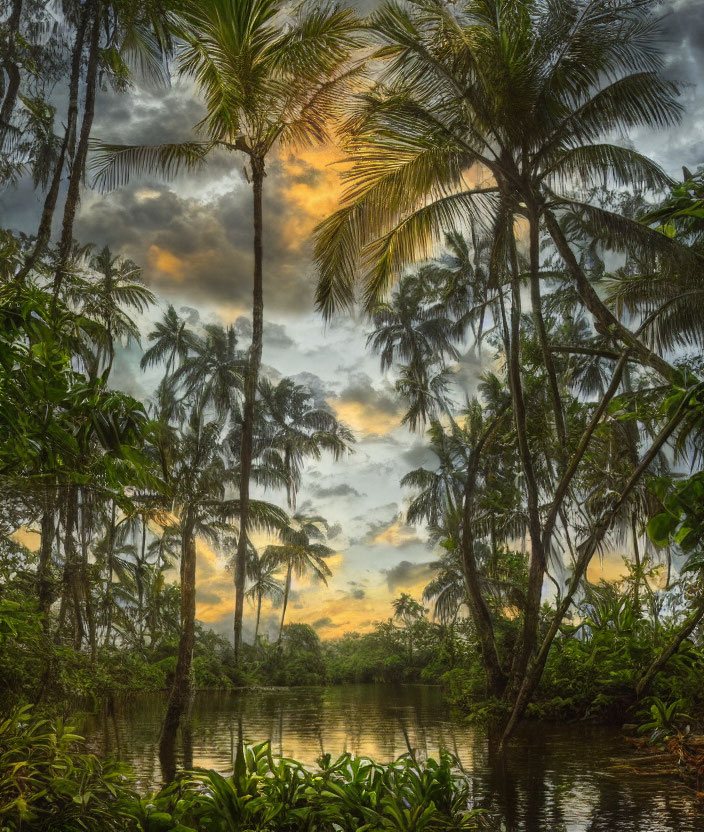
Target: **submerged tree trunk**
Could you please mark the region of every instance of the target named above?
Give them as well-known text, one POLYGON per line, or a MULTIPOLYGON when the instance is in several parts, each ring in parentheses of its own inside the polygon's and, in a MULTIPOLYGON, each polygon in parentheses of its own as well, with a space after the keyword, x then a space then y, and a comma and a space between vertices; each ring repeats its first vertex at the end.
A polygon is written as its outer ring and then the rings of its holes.
POLYGON ((190 520, 184 524, 181 556, 183 565, 180 602, 181 626, 176 667, 160 737, 159 756, 164 782, 171 782, 175 775, 175 751, 176 735, 183 718, 189 711, 192 695, 191 667, 195 637, 195 604, 196 546, 193 534, 194 523, 190 520))
POLYGON ((235 565, 235 593, 234 642, 235 662, 239 661, 240 656, 246 575, 249 513, 249 490, 253 450, 254 412, 262 350, 263 332, 263 224, 262 208, 264 160, 252 155, 251 159, 253 198, 254 262, 252 324, 252 342, 250 347, 247 376, 245 380, 245 389, 240 454, 240 530, 235 565))

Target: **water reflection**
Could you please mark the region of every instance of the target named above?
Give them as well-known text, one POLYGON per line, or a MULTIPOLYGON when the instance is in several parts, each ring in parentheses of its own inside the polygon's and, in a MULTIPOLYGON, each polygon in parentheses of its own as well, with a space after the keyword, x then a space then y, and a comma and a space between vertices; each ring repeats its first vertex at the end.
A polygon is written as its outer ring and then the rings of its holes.
MULTIPOLYGON (((340 687, 199 693, 193 706, 190 734, 180 740, 178 763, 231 772, 240 719, 245 742, 258 742, 270 738, 275 753, 313 764, 321 752, 367 754, 381 760, 391 760, 413 747, 422 755, 436 755, 441 747, 452 751, 470 774, 477 803, 502 815, 508 832, 692 832, 704 828, 704 808, 678 781, 610 771, 611 761, 628 754, 616 730, 585 725, 553 726, 526 724, 504 760, 492 759, 485 730, 466 724, 460 715, 450 713, 437 689, 424 686, 361 685, 340 687)), ((166 699, 159 695, 142 695, 116 703, 114 713, 87 717, 81 728, 92 750, 114 755, 134 765, 142 788, 159 782, 158 737, 166 699)))

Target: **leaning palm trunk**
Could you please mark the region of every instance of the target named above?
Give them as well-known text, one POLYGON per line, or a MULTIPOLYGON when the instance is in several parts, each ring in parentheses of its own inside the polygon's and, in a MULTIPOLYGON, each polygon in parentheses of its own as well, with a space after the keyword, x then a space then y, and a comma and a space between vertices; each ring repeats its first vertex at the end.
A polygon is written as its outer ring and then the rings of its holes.
POLYGON ((699 623, 704 617, 704 597, 700 597, 692 612, 672 639, 668 642, 646 670, 636 685, 636 694, 638 698, 642 697, 660 670, 662 670, 671 657, 676 653, 683 641, 691 635, 699 623))
POLYGON ((182 544, 181 597, 181 625, 176 668, 160 736, 159 756, 163 777, 166 783, 172 781, 175 775, 175 750, 176 734, 184 716, 188 713, 193 692, 191 676, 192 659, 195 640, 195 594, 196 554, 195 539, 193 535, 193 523, 184 524, 182 544))
POLYGON ((285 617, 289 595, 291 585, 292 571, 293 566, 289 562, 286 579, 282 605, 282 612, 280 624, 280 628, 277 643, 279 646, 282 640, 285 617))
POLYGON ((263 332, 263 247, 262 243, 263 229, 262 206, 264 167, 263 159, 252 156, 253 211, 254 249, 253 302, 252 312, 253 330, 245 389, 245 394, 240 454, 240 529, 235 566, 235 595, 234 640, 235 662, 239 660, 241 644, 246 574, 249 510, 249 491, 252 459, 255 400, 262 352, 263 332))
POLYGON ((69 100, 64 135, 48 191, 45 198, 40 222, 34 247, 17 276, 20 280, 26 277, 44 252, 50 240, 52 223, 58 200, 64 169, 71 154, 71 149, 76 130, 79 107, 79 89, 82 60, 89 15, 89 8, 87 4, 82 9, 77 28, 72 52, 71 69, 68 91, 69 100))
POLYGON ((660 432, 623 488, 619 496, 613 501, 595 525, 592 532, 579 547, 579 554, 564 598, 558 606, 537 652, 526 671, 514 702, 512 712, 504 731, 500 746, 501 749, 512 735, 519 721, 522 717, 541 678, 552 643, 579 587, 593 556, 602 542, 612 524, 633 490, 684 418, 683 404, 660 432))
POLYGON ((94 116, 100 53, 100 26, 101 20, 98 0, 94 0, 90 5, 93 17, 91 23, 88 58, 85 86, 86 86, 83 118, 76 151, 71 161, 71 170, 64 211, 62 230, 58 250, 58 262, 54 284, 54 295, 58 296, 65 276, 73 240, 73 227, 80 199, 80 188, 84 177, 90 137, 94 116))
POLYGON ((256 650, 258 643, 258 635, 260 623, 262 600, 262 594, 260 591, 257 596, 257 611, 255 627, 254 635, 253 644, 256 650))

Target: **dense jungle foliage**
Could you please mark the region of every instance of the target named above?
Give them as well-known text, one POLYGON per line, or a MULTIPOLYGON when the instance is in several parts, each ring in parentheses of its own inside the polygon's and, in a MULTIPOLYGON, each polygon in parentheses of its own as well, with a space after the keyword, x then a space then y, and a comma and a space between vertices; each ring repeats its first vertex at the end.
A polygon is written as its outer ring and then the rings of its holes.
POLYGON ((214 772, 176 774, 174 748, 198 688, 416 681, 443 685, 449 701, 466 715, 498 724, 498 752, 506 753, 523 718, 629 721, 654 740, 700 730, 704 720, 704 474, 701 469, 704 433, 704 168, 674 176, 634 148, 629 136, 678 127, 680 84, 665 77, 656 4, 647 0, 488 0, 383 2, 364 19, 351 8, 276 0, 68 0, 56 11, 38 0, 11 0, 0 5, 0 187, 32 182, 39 206, 35 234, 20 233, 11 215, 1 218, 0 253, 0 828, 16 830, 457 829, 479 829, 492 821, 475 812, 456 761, 321 759, 318 770, 273 757, 267 745, 238 749, 231 778, 214 772), (292 589, 305 576, 325 584, 332 574, 331 524, 296 501, 309 462, 353 453, 354 433, 312 390, 262 365, 267 228, 266 175, 277 153, 333 144, 344 160, 342 204, 314 231, 317 309, 325 319, 358 306, 369 340, 404 409, 401 424, 418 433, 434 462, 406 474, 407 523, 427 529, 435 574, 419 599, 401 593, 386 619, 324 643, 312 627, 291 620, 292 589), (140 266, 99 242, 73 238, 86 189, 116 190, 137 176, 168 180, 208 165, 217 152, 239 171, 251 193, 252 281, 251 335, 241 339, 233 326, 194 324, 153 291, 140 266), (84 754, 65 721, 78 699, 98 704, 127 691, 169 690, 159 745, 165 787, 157 795, 139 797, 118 765, 84 754), (186 78, 206 111, 189 142, 123 146, 93 135, 96 100, 186 78), (232 639, 217 634, 196 620, 196 569, 204 542, 228 558, 233 584, 232 639), (141 348, 140 368, 160 375, 144 401, 119 390, 115 357, 128 345, 141 348), (624 559, 619 580, 594 583, 589 567, 614 552, 624 559), (261 632, 262 607, 271 604, 280 617, 275 631, 261 632), (467 355, 481 368, 470 380, 459 369, 467 355))

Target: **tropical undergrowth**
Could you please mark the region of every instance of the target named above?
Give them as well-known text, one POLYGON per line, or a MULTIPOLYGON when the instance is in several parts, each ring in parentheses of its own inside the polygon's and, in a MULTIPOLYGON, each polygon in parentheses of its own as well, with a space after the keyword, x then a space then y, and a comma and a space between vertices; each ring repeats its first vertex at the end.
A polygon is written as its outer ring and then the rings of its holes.
POLYGON ((468 780, 452 756, 443 753, 438 760, 421 761, 409 754, 387 765, 346 753, 335 759, 325 754, 311 769, 292 759, 274 759, 268 742, 250 747, 240 745, 230 777, 206 769, 183 773, 155 794, 140 795, 133 790, 126 768, 80 752, 80 738, 62 723, 35 717, 30 708, 22 708, 0 723, 0 828, 5 832, 102 832, 109 829, 130 832, 234 832, 238 830, 353 832, 360 830, 473 830, 497 828, 486 814, 473 806, 468 780))

